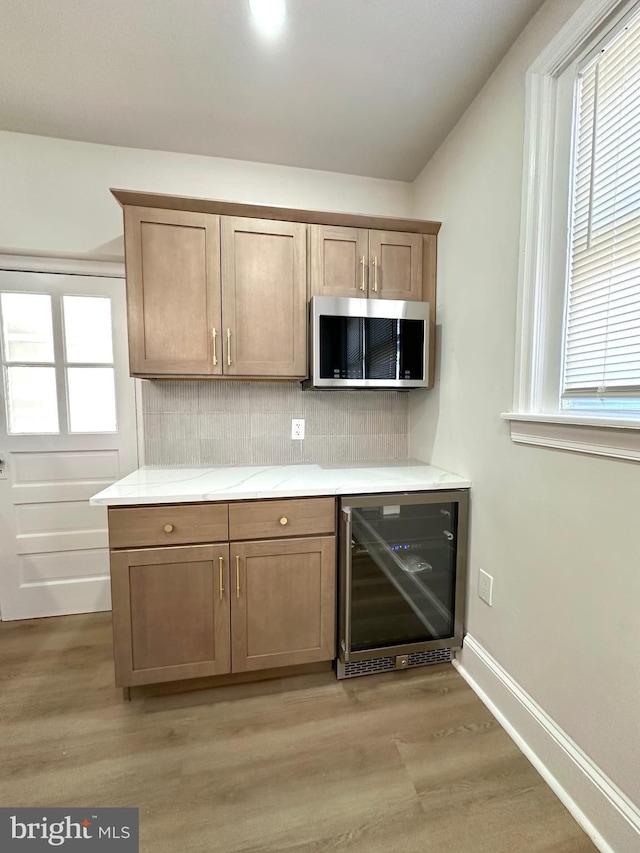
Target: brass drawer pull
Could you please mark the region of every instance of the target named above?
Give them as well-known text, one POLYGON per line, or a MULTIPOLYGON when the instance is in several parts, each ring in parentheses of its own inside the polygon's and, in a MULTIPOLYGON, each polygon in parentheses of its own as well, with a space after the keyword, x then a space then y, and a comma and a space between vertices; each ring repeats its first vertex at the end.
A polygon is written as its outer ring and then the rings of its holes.
POLYGON ((214 366, 217 366, 218 362, 216 351, 217 343, 217 332, 215 326, 212 329, 212 341, 213 357, 212 361, 214 366))
POLYGON ((227 363, 230 367, 232 363, 231 354, 231 332, 230 328, 227 328, 227 363))
POLYGON ((279 520, 280 525, 284 526, 285 525, 288 523, 288 518, 283 516, 279 520))
POLYGON ((378 293, 378 266, 377 257, 374 256, 373 261, 373 267, 374 275, 373 288, 374 292, 378 293))
POLYGON ((366 257, 363 255, 361 259, 362 272, 362 276, 360 290, 365 293, 366 289, 366 257))
POLYGON ((224 590, 223 579, 223 570, 224 560, 221 555, 219 558, 219 598, 222 602, 224 590))
POLYGON ((236 598, 240 598, 240 556, 236 556, 236 598))
POLYGON ((165 533, 172 533, 174 529, 174 525, 172 524, 165 524, 163 529, 165 533))

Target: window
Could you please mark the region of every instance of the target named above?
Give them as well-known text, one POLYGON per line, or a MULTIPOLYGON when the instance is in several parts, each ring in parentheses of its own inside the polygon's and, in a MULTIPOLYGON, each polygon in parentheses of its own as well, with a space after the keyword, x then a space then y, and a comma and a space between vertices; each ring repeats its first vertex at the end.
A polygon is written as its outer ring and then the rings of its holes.
POLYGON ((55 368, 51 295, 45 294, 18 293, 1 293, 0 306, 2 317, 5 368, 6 372, 8 429, 10 433, 59 433, 59 421, 55 368))
POLYGON ((12 435, 116 432, 116 416, 115 379, 111 312, 111 300, 106 297, 67 295, 58 296, 45 293, 1 292, 0 296, 1 348, 4 367, 7 430, 12 435))
POLYGON ((513 412, 502 416, 511 422, 511 437, 517 441, 640 460, 640 1, 596 0, 579 8, 527 74, 527 118, 523 200, 519 340, 513 412))
POLYGON ((640 13, 636 13, 578 72, 576 91, 576 128, 573 156, 568 281, 561 397, 561 408, 603 412, 627 412, 640 414, 640 13))

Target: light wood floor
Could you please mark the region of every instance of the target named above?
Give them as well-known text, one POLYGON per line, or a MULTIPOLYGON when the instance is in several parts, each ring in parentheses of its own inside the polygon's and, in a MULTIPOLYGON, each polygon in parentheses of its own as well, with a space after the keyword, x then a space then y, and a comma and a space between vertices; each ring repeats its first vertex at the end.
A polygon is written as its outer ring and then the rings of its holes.
POLYGON ((200 853, 349 851, 353 853, 585 853, 596 848, 450 664, 337 682, 331 673, 123 702, 113 683, 109 613, 0 624, 0 806, 139 806, 142 851, 200 853))

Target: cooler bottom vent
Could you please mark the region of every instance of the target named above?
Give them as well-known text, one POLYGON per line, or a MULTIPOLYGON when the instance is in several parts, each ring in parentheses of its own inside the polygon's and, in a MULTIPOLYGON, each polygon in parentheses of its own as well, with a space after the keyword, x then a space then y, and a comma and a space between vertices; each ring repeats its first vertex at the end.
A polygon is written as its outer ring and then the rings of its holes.
MULTIPOLYGON (((383 657, 359 661, 342 663, 338 660, 337 667, 337 677, 341 679, 373 674, 397 669, 395 656, 391 657, 383 657)), ((452 661, 452 648, 444 648, 435 650, 412 653, 408 655, 408 666, 401 669, 452 661)))

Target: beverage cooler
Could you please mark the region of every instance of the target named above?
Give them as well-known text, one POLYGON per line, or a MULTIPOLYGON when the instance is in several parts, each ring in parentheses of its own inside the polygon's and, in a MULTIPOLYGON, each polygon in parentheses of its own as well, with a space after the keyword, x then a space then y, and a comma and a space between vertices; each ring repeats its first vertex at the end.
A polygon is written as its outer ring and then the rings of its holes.
POLYGON ((341 499, 339 639, 338 678, 449 660, 453 650, 462 646, 466 575, 466 550, 468 511, 468 490, 452 490, 386 495, 345 497, 341 499))

